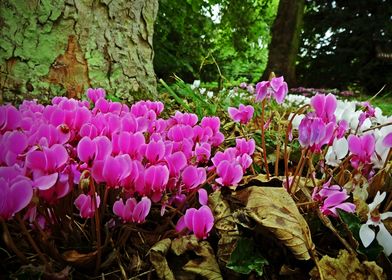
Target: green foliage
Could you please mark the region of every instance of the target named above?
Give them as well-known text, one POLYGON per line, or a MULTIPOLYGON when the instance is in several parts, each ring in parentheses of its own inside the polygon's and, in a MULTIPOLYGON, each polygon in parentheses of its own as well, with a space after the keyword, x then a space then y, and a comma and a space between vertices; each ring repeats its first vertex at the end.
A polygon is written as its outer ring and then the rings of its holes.
POLYGON ((237 242, 236 248, 235 248, 230 257, 230 259, 227 265, 228 268, 242 274, 248 274, 254 270, 259 276, 262 276, 264 266, 268 265, 268 261, 261 254, 257 249, 256 245, 253 239, 245 238, 240 238, 237 242))
POLYGON ((357 251, 367 256, 369 260, 376 260, 379 255, 383 250, 383 247, 379 245, 376 239, 366 248, 363 245, 360 239, 359 235, 359 231, 361 226, 361 222, 359 218, 354 214, 352 213, 348 213, 340 209, 337 209, 339 215, 342 220, 347 226, 353 235, 354 238, 358 241, 359 245, 357 251))
POLYGON ((155 27, 154 40, 155 57, 154 66, 158 77, 168 81, 173 73, 189 82, 200 78, 204 81, 217 81, 224 77, 231 81, 245 75, 248 81, 257 80, 263 71, 267 61, 268 46, 270 39, 269 31, 277 11, 278 0, 260 0, 254 1, 248 0, 244 1, 236 0, 232 1, 224 0, 219 1, 215 0, 204 1, 200 0, 176 1, 162 0, 160 5, 155 27), (218 10, 219 14, 213 21, 214 9, 215 17, 218 10))
POLYGON ((299 84, 306 86, 346 88, 350 85, 359 85, 373 95, 386 83, 390 88, 392 84, 392 60, 380 57, 381 53, 392 53, 392 24, 391 20, 392 6, 391 1, 379 0, 336 1, 320 0, 307 0, 304 18, 304 26, 302 36, 302 43, 297 70, 299 77, 299 84))

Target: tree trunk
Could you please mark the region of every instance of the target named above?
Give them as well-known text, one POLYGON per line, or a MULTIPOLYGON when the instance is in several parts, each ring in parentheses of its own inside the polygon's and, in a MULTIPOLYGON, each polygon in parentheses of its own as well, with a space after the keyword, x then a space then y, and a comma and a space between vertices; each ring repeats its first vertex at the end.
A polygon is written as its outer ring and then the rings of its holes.
POLYGON ((130 101, 144 97, 156 98, 156 81, 153 66, 153 27, 158 8, 158 0, 64 0, 40 0, 18 1, 1 1, 0 20, 2 42, 0 46, 0 65, 1 69, 0 90, 3 101, 19 101, 26 98, 37 98, 43 101, 48 101, 55 95, 66 95, 70 97, 80 97, 88 87, 102 87, 111 95, 130 101))
POLYGON ((298 53, 300 36, 304 9, 304 0, 280 0, 277 15, 272 28, 272 39, 269 48, 269 56, 267 66, 262 76, 262 80, 267 80, 272 70, 278 76, 283 75, 290 86, 296 85, 296 75, 295 71, 296 59, 298 53))

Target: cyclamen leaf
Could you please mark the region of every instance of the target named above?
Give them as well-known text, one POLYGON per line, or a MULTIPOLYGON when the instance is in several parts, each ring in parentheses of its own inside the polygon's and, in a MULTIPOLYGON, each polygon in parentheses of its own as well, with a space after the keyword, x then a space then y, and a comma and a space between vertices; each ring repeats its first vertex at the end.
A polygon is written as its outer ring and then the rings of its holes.
POLYGON ((172 241, 171 248, 174 253, 179 256, 183 254, 189 250, 195 252, 198 258, 189 261, 183 266, 183 270, 195 273, 200 275, 209 280, 218 280, 223 279, 220 271, 219 266, 216 260, 213 249, 207 241, 198 241, 194 235, 190 235, 180 238, 176 239, 172 241))
POLYGON ((169 280, 173 280, 175 279, 173 273, 170 269, 167 261, 165 256, 170 248, 171 242, 172 241, 168 238, 162 240, 157 243, 151 248, 150 255, 150 260, 154 267, 159 278, 162 279, 169 280))
POLYGON ((246 210, 248 210, 248 215, 258 223, 274 234, 284 245, 288 247, 297 259, 302 260, 306 260, 310 259, 309 249, 311 251, 314 247, 308 225, 305 220, 299 212, 294 201, 284 188, 261 187, 249 187, 234 194, 235 198, 239 200, 246 205, 246 210))
POLYGON ((239 273, 244 274, 249 274, 252 270, 256 271, 259 276, 262 276, 263 270, 264 265, 268 264, 268 261, 261 255, 259 251, 257 251, 255 242, 251 239, 246 238, 242 238, 237 241, 236 249, 232 253, 229 263, 228 262, 227 267, 239 273))
POLYGON ((224 200, 221 191, 216 191, 210 195, 208 200, 209 204, 214 216, 215 224, 214 226, 217 233, 220 238, 218 242, 217 255, 218 261, 226 265, 234 249, 234 246, 240 234, 239 233, 238 227, 232 215, 228 202, 224 200))
POLYGON ((341 250, 337 258, 333 258, 326 255, 319 262, 319 266, 323 277, 320 277, 319 273, 316 267, 310 271, 310 276, 314 279, 323 279, 327 280, 344 279, 360 279, 373 280, 386 279, 385 275, 381 267, 380 267, 374 262, 365 261, 361 263, 354 255, 350 255, 346 250, 341 250))

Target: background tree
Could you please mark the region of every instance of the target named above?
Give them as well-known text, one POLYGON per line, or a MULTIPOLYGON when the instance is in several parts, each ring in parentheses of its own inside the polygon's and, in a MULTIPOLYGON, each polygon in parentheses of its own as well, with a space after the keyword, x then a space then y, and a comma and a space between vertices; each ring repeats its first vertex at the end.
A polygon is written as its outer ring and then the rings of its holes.
POLYGON ((326 0, 306 0, 306 8, 300 55, 298 59, 298 71, 300 84, 313 87, 331 87, 344 89, 349 86, 362 87, 370 93, 374 93, 381 89, 385 83, 389 89, 392 89, 392 2, 387 0, 359 0, 355 1, 343 0, 330 1, 326 0))
POLYGON ((270 38, 270 27, 276 15, 278 0, 219 0, 204 1, 200 0, 161 0, 155 28, 154 44, 155 52, 154 67, 159 78, 169 79, 174 73, 189 82, 200 78, 204 81, 216 81, 220 78, 217 69, 218 64, 222 73, 227 79, 232 81, 245 76, 248 81, 256 81, 260 76, 266 65, 268 52, 267 48, 270 38))
POLYGON ((268 63, 261 80, 267 80, 271 71, 275 72, 279 76, 284 75, 286 80, 290 86, 296 85, 296 62, 300 41, 300 34, 302 26, 303 13, 304 9, 304 0, 280 0, 279 5, 278 12, 272 28, 272 40, 269 49, 268 63))
POLYGON ((2 42, 0 48, 1 79, 0 84, 1 94, 7 102, 17 97, 50 98, 56 95, 80 96, 87 87, 103 87, 111 94, 121 98, 130 100, 143 94, 156 94, 156 81, 152 63, 153 55, 153 29, 158 7, 158 0, 124 0, 108 1, 104 0, 56 1, 44 0, 40 1, 1 1, 0 20, 2 42))

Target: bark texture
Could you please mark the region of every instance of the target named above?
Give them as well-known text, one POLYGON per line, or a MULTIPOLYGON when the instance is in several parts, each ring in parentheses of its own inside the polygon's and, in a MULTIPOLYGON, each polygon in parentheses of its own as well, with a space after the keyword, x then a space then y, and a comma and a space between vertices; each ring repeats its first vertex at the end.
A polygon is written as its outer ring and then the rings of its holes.
POLYGON ((0 60, 1 74, 0 85, 1 97, 6 101, 19 101, 26 98, 36 98, 46 101, 56 95, 66 95, 70 97, 80 97, 88 87, 103 87, 111 95, 130 101, 144 97, 152 98, 156 97, 156 80, 153 68, 153 28, 158 9, 158 0, 34 0, 26 1, 7 0, 1 1, 0 16, 0 23, 2 43, 0 45, 0 60))
POLYGON ((262 77, 262 80, 268 80, 270 72, 274 72, 278 76, 283 75, 290 86, 296 86, 296 78, 295 67, 299 46, 300 34, 302 26, 304 7, 304 0, 280 0, 279 3, 278 12, 273 25, 272 32, 272 39, 269 48, 269 56, 267 66, 262 77))

